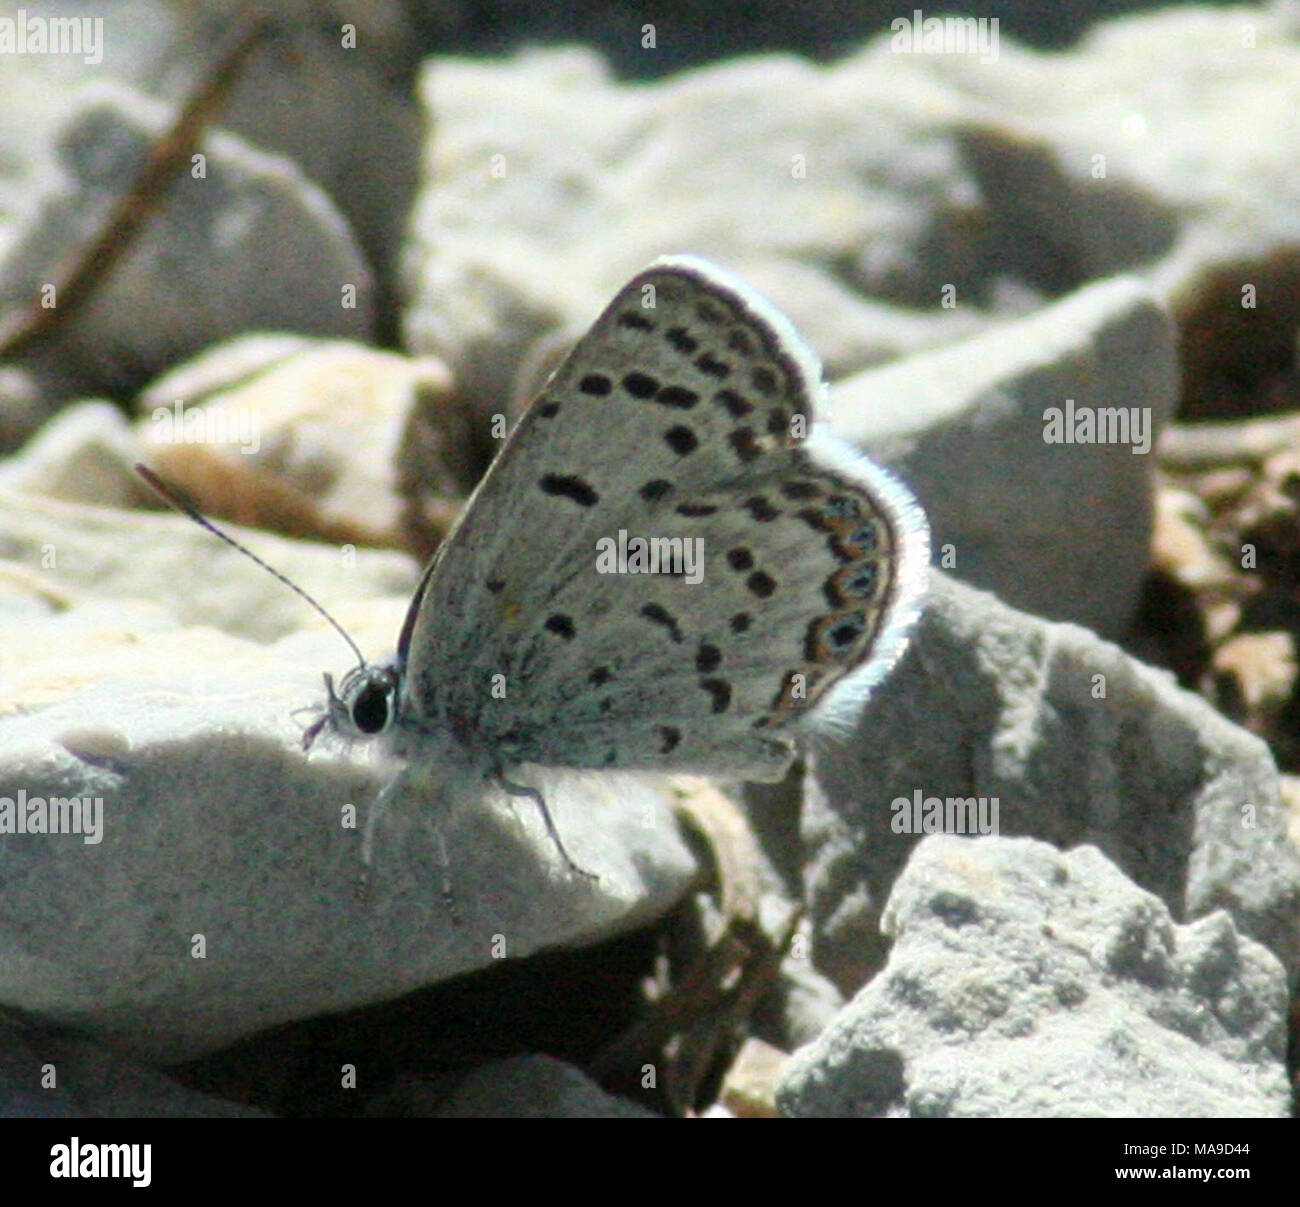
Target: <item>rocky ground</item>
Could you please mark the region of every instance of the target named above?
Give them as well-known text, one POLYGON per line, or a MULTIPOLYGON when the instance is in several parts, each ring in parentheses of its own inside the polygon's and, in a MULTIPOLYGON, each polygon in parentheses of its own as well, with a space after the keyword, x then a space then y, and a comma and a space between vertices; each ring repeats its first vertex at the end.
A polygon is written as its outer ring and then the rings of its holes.
MULTIPOLYGON (((628 73, 637 53, 537 45, 482 59, 425 52, 407 5, 374 5, 350 42, 329 7, 250 33, 225 13, 139 3, 106 6, 103 62, 18 53, 1 64, 0 232, 0 1115, 1288 1116, 1293 1109, 1289 1030, 1300 959, 1299 427, 1297 385, 1300 26, 1291 7, 1176 9, 1103 22, 1068 48, 1035 51, 1004 35, 991 61, 949 49, 905 53, 883 21, 820 62, 776 52, 628 73), (258 566, 159 504, 131 470, 143 459, 332 612, 369 656, 391 651, 418 577, 509 424, 566 348, 634 272, 670 251, 707 255, 773 299, 822 357, 833 392, 823 422, 908 480, 930 516, 936 573, 908 654, 843 735, 818 747, 778 786, 554 772, 545 792, 560 831, 599 885, 566 878, 531 807, 492 797, 445 827, 458 921, 441 900, 442 867, 417 810, 393 816, 366 893, 358 895, 359 824, 393 769, 338 744, 302 752, 303 712, 351 657, 335 632, 258 566), (3 800, 101 798, 99 836, 3 833, 3 800), (980 834, 928 833, 950 800, 975 801, 980 834)), ((640 26, 611 34, 653 56, 640 26)), ((650 41, 673 41, 672 9, 650 41)))

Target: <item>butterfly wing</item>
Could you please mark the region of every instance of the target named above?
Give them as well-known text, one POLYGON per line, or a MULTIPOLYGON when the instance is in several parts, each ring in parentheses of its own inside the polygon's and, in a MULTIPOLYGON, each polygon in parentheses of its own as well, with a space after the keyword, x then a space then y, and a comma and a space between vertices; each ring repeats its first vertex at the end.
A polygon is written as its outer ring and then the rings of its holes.
POLYGON ((747 287, 702 260, 680 257, 658 261, 623 287, 525 412, 432 563, 404 631, 406 723, 420 728, 441 727, 500 762, 743 773, 757 779, 779 777, 791 761, 797 727, 846 673, 865 660, 863 683, 879 677, 900 651, 922 591, 929 550, 923 517, 908 492, 883 471, 810 425, 822 390, 819 363, 785 318, 747 287))

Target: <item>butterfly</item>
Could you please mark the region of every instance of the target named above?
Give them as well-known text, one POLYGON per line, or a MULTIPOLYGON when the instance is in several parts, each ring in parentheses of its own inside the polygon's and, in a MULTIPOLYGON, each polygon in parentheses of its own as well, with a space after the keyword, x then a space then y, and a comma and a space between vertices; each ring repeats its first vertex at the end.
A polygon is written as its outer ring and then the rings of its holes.
POLYGON ((749 286, 704 259, 677 255, 655 261, 620 290, 525 410, 419 581, 391 661, 356 665, 336 687, 327 673, 325 713, 303 736, 307 747, 326 729, 352 739, 377 739, 406 765, 368 817, 364 853, 385 804, 406 789, 427 790, 429 778, 531 797, 568 869, 585 875, 568 855, 540 792, 515 778, 526 765, 734 775, 768 781, 783 778, 806 737, 848 728, 869 693, 899 659, 924 595, 929 557, 928 527, 918 503, 901 482, 825 430, 821 363, 787 319, 749 286))

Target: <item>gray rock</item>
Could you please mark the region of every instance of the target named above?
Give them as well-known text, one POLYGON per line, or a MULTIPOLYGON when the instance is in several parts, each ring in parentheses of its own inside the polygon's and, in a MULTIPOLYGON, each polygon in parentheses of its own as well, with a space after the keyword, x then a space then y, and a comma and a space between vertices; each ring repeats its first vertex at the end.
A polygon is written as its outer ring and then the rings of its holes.
POLYGON ((0 1027, 0 1118, 243 1118, 266 1117, 263 1111, 187 1089, 161 1073, 92 1042, 55 1031, 6 1024, 0 1027))
POLYGON ((178 398, 198 403, 221 391, 256 380, 294 357, 321 346, 321 342, 309 337, 282 332, 270 333, 261 332, 243 335, 203 351, 193 359, 174 367, 147 385, 138 395, 135 407, 136 414, 148 415, 158 406, 171 406, 178 398))
POLYGON ((445 358, 465 392, 489 413, 515 392, 515 372, 535 342, 557 332, 572 336, 587 326, 618 287, 658 254, 685 250, 710 256, 771 296, 815 346, 834 376, 983 326, 976 310, 926 313, 885 303, 935 304, 941 282, 975 273, 979 254, 965 239, 929 245, 952 208, 973 205, 974 190, 953 140, 934 135, 935 113, 957 118, 952 99, 913 67, 902 70, 886 51, 824 69, 781 55, 739 60, 652 85, 616 84, 593 53, 571 49, 528 52, 501 64, 435 58, 425 65, 421 97, 437 128, 428 146, 408 258, 405 328, 410 348, 445 358), (902 88, 914 94, 918 107, 905 113, 895 102, 902 88), (537 120, 519 123, 522 106, 537 120), (723 116, 744 112, 740 126, 723 116))
POLYGON ((131 466, 140 453, 121 409, 106 401, 87 401, 68 406, 48 422, 16 455, 0 461, 0 491, 39 494, 79 504, 120 507, 130 507, 139 492, 131 466))
MULTIPOLYGON (((330 200, 289 161, 256 150, 237 137, 215 130, 201 144, 207 162, 203 179, 186 170, 89 301, 22 357, 22 363, 44 378, 50 393, 124 392, 213 342, 253 328, 278 329, 362 339, 373 329, 371 273, 346 223, 330 200), (349 284, 356 288, 356 307, 344 307, 342 289, 349 284)), ((169 107, 118 86, 98 85, 86 88, 58 141, 62 189, 48 195, 0 268, 0 308, 33 306, 58 265, 96 234, 109 208, 129 189, 144 160, 174 115, 169 107)))
POLYGON ((812 761, 803 819, 806 894, 814 926, 816 966, 846 992, 855 991, 885 956, 877 931, 880 906, 918 838, 913 808, 893 808, 893 802, 979 798, 999 804, 994 833, 1032 836, 1064 847, 1093 843, 1182 922, 1224 908, 1241 931, 1271 948, 1295 978, 1300 967, 1300 857, 1288 839, 1276 768, 1264 742, 1228 721, 1202 699, 1178 688, 1169 674, 1144 665, 1080 627, 1049 623, 1010 609, 993 598, 935 573, 930 598, 907 655, 862 711, 853 734, 821 745, 812 761))
MULTIPOLYGON (((341 0, 325 3, 276 0, 263 8, 275 15, 275 32, 245 62, 220 113, 222 126, 252 144, 289 160, 331 198, 354 232, 368 262, 376 268, 385 305, 390 299, 419 169, 421 122, 411 83, 421 49, 416 24, 425 17, 398 0, 371 0, 362 13, 341 0), (344 25, 355 26, 355 45, 344 46, 344 25)), ((142 87, 161 79, 170 94, 188 84, 193 74, 194 47, 222 47, 229 35, 232 12, 221 5, 172 8, 180 28, 136 82, 142 87)))
POLYGON ((6 259, 26 224, 32 221, 39 209, 41 197, 59 188, 61 176, 53 149, 58 130, 72 110, 72 97, 85 79, 85 66, 70 56, 8 54, 0 78, 0 104, 7 118, 0 126, 0 261, 6 259))
POLYGON ((1131 884, 1095 847, 1083 846, 1065 854, 1032 840, 935 836, 917 848, 891 894, 882 925, 895 942, 887 965, 816 1041, 794 1055, 778 1087, 777 1104, 786 1116, 1282 1117, 1288 1114, 1285 974, 1271 952, 1239 934, 1228 915, 1217 911, 1185 926, 1175 925, 1163 903, 1131 884))
POLYGON ((0 455, 8 454, 22 446, 49 417, 53 409, 50 399, 45 396, 43 383, 37 374, 13 365, 0 365, 0 455))
POLYGON ((929 518, 936 562, 971 584, 993 591, 1008 604, 1052 619, 1070 620, 1108 635, 1120 635, 1130 625, 1149 564, 1152 535, 1154 442, 1173 412, 1178 397, 1177 331, 1150 291, 1135 278, 1117 278, 1087 287, 1038 313, 933 352, 919 354, 839 382, 832 391, 831 425, 837 433, 894 467, 915 490, 929 518), (1075 415, 1067 435, 1086 434, 1101 414, 1125 440, 1060 441, 1051 421, 1075 415))
MULTIPOLYGON (((100 802, 89 833, 6 834, 0 845, 0 997, 9 1005, 165 1062, 191 1058, 274 1024, 372 1002, 545 947, 596 942, 647 922, 678 898, 695 865, 671 818, 671 796, 657 781, 637 776, 538 776, 557 826, 575 859, 601 876, 596 886, 567 876, 531 802, 472 798, 442 825, 459 926, 440 900, 445 870, 426 821, 448 808, 444 796, 399 801, 378 828, 369 893, 358 899, 360 825, 395 769, 325 742, 309 756, 300 751, 303 706, 322 702, 321 671, 343 672, 352 660, 336 635, 303 627, 274 647, 266 647, 209 626, 273 634, 279 622, 250 603, 271 579, 243 558, 221 563, 218 547, 184 570, 191 525, 176 516, 118 516, 101 510, 95 530, 53 536, 60 564, 89 581, 107 581, 128 567, 134 544, 142 562, 115 577, 143 596, 192 596, 186 607, 204 615, 202 627, 185 627, 159 606, 108 598, 41 617, 18 613, 5 633, 8 713, 0 720, 0 801, 84 797, 100 802), (95 563, 78 567, 77 548, 95 563)), ((356 595, 339 616, 371 655, 392 651, 407 596, 381 597, 385 561, 372 554, 341 574, 336 553, 299 547, 298 562, 317 561, 301 581, 333 581, 356 595)), ((15 522, 39 548, 43 521, 90 511, 36 500, 15 522)), ((290 544, 249 534, 255 548, 290 544)), ((454 796, 471 796, 471 785, 452 783, 454 796)))
MULTIPOLYGON (((120 511, 22 493, 0 491, 0 556, 26 568, 64 608, 77 603, 98 603, 107 617, 119 601, 150 601, 184 623, 214 626, 255 641, 270 641, 295 633, 314 622, 305 604, 251 561, 173 511, 120 511)), ((404 603, 418 581, 419 567, 404 555, 388 552, 330 549, 231 526, 225 528, 311 594, 346 625, 363 631, 386 597, 394 629, 378 635, 379 648, 392 648, 400 625, 404 603)), ((341 642, 328 652, 331 662, 347 653, 341 642)), ((155 610, 147 626, 164 625, 163 616, 155 610)))
POLYGON ((816 971, 812 964, 813 943, 805 924, 795 936, 791 951, 782 961, 780 975, 751 1023, 756 1033, 770 1037, 773 1044, 787 1050, 808 1044, 829 1025, 844 1005, 844 997, 830 980, 816 971))
MULTIPOLYGON (((971 147, 984 187, 1006 199, 1007 231, 1038 252, 1057 278, 1079 279, 1142 266, 1182 326, 1182 414, 1231 413, 1282 387, 1294 350, 1294 295, 1297 280, 1295 198, 1300 187, 1295 130, 1289 120, 1300 90, 1295 7, 1282 3, 1245 10, 1191 4, 1099 23, 1068 54, 1040 56, 1006 43, 995 71, 959 55, 932 56, 935 76, 999 118, 1003 130, 1018 124, 1034 153, 1018 162, 1000 146, 992 158, 971 147), (1150 87, 1149 66, 1154 45, 1165 47, 1158 90, 1150 87), (1060 181, 1054 207, 1044 185, 1060 181), (1257 300, 1244 300, 1245 285, 1256 289, 1257 300)), ((992 263, 1013 267, 1017 254, 1011 246, 992 263)))
POLYGON ((934 347, 1118 273, 1140 273, 1196 335, 1181 342, 1184 397, 1195 403, 1255 391, 1291 363, 1294 327, 1296 151, 1286 100, 1298 87, 1293 14, 1279 4, 1244 16, 1195 6, 1105 22, 1071 50, 1046 56, 1003 38, 995 65, 968 54, 895 53, 889 32, 826 67, 778 55, 728 61, 653 84, 618 83, 591 52, 569 49, 526 53, 503 63, 434 58, 425 67, 421 90, 431 132, 408 259, 406 332, 413 348, 443 356, 485 413, 502 405, 533 342, 582 330, 619 283, 658 253, 690 250, 716 259, 771 295, 821 353, 833 379, 903 354, 934 347), (1147 69, 1155 46, 1163 56, 1160 95, 1152 96, 1147 69), (1241 288, 1257 286, 1258 301, 1244 311, 1241 288), (537 122, 516 120, 526 106, 537 122))
POLYGON ((583 330, 618 285, 657 254, 687 250, 714 258, 769 295, 820 352, 832 379, 908 352, 930 348, 985 328, 992 317, 1019 314, 1101 276, 1144 265, 1174 244, 1177 221, 1119 173, 1100 187, 1073 177, 1049 137, 1024 119, 1035 103, 1001 108, 980 95, 994 75, 1034 72, 1040 58, 1008 44, 996 70, 958 56, 895 54, 886 35, 830 66, 775 55, 735 60, 650 85, 617 83, 594 54, 578 50, 530 51, 502 64, 430 59, 422 80, 423 103, 434 120, 408 262, 407 338, 413 349, 441 355, 484 411, 511 395, 514 371, 537 340, 583 330), (523 105, 540 120, 518 123, 523 105))
POLYGON ((655 1113, 632 1101, 608 1094, 576 1068, 546 1055, 534 1054, 497 1061, 480 1067, 463 1079, 440 1107, 439 1114, 448 1117, 518 1119, 523 1118, 656 1118, 655 1113))

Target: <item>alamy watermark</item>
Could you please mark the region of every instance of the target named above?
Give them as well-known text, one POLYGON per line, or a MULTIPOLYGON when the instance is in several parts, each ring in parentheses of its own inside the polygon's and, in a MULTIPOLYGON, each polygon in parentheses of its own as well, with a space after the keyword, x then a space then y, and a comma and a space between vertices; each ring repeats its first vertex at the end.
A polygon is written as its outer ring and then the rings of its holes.
POLYGON ((703 579, 703 537, 629 537, 626 529, 619 529, 616 537, 601 537, 596 542, 596 571, 602 574, 641 574, 678 576, 691 585, 698 585, 703 579))
POLYGON ((929 54, 978 55, 981 64, 990 65, 998 60, 999 32, 999 19, 967 17, 926 17, 920 9, 915 9, 910 17, 898 17, 890 23, 891 32, 890 48, 893 53, 908 54, 929 54))
POLYGON ((892 816, 891 829, 898 834, 998 835, 999 831, 999 812, 1000 802, 998 797, 949 797, 923 796, 922 790, 916 789, 911 797, 897 797, 891 803, 892 816))
POLYGON ((210 411, 202 407, 187 407, 183 400, 177 400, 172 408, 158 407, 152 411, 150 428, 146 435, 147 442, 153 444, 237 444, 244 455, 255 455, 260 450, 260 426, 257 414, 246 407, 220 407, 210 411))
POLYGON ((104 43, 104 17, 48 17, 31 15, 21 7, 13 16, 0 17, 0 54, 36 54, 81 56, 86 65, 97 65, 102 62, 104 43))
POLYGON ((103 797, 46 798, 37 796, 29 798, 25 789, 19 789, 16 797, 0 797, 0 835, 15 834, 81 835, 86 845, 97 845, 103 840, 103 797))
POLYGON ((50 1177, 55 1178, 106 1178, 129 1179, 134 1187, 148 1187, 151 1183, 151 1163, 152 1145, 148 1143, 114 1143, 85 1141, 74 1135, 68 1143, 58 1143, 51 1147, 50 1177))
POLYGON ((1049 444, 1131 444, 1131 454, 1142 455, 1150 451, 1152 444, 1152 416, 1150 407, 1104 407, 1076 406, 1074 398, 1066 398, 1064 408, 1047 408, 1043 413, 1043 441, 1049 444))

